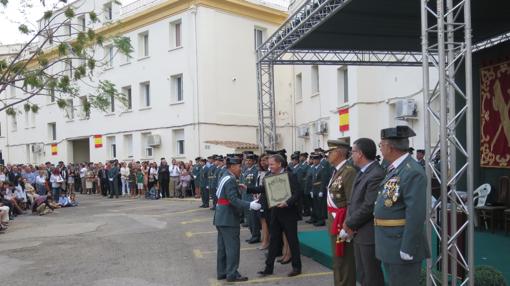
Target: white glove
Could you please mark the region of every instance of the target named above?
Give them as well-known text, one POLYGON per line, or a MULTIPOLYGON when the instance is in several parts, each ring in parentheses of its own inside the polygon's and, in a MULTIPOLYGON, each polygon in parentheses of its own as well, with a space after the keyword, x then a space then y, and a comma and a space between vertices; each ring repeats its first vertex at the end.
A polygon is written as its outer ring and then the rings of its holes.
POLYGON ((408 254, 401 251, 400 252, 400 256, 402 260, 410 261, 413 260, 413 257, 408 254))
POLYGON ((323 197, 323 193, 321 192, 319 192, 318 197, 321 198, 323 197))
POLYGON ((313 192, 310 192, 310 196, 313 200, 313 192))
POLYGON ((351 241, 351 238, 347 232, 343 229, 342 229, 339 234, 340 239, 344 241, 349 242, 351 241))
POLYGON ((256 211, 261 209, 261 204, 257 202, 259 201, 257 200, 250 202, 250 208, 251 210, 255 210, 256 211))

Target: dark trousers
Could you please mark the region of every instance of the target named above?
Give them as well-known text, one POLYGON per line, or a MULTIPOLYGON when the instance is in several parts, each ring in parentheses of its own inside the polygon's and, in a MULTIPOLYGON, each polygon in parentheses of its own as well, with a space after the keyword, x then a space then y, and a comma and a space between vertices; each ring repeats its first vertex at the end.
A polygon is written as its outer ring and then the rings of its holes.
POLYGON ((101 193, 103 196, 107 196, 108 195, 108 191, 109 187, 108 179, 101 179, 101 193))
POLYGON ((270 241, 268 255, 266 261, 266 270, 273 272, 274 268, 274 261, 281 251, 283 246, 282 235, 284 232, 287 238, 292 256, 291 260, 292 266, 295 269, 301 270, 301 263, 299 242, 297 234, 297 219, 290 219, 286 217, 279 217, 277 212, 273 210, 270 226, 269 233, 270 231, 270 241))
POLYGON ((212 189, 210 189, 211 196, 214 209, 216 207, 218 199, 216 195, 216 191, 218 191, 214 188, 212 189))
POLYGON ((249 213, 250 217, 249 222, 249 226, 252 238, 256 239, 260 239, 261 237, 261 227, 259 211, 250 210, 249 213))
POLYGON ((160 186, 161 194, 162 198, 168 198, 170 197, 169 188, 169 184, 170 180, 168 179, 163 179, 161 180, 160 181, 160 186))
POLYGON ((207 188, 203 187, 201 187, 201 193, 202 205, 207 206, 208 208, 209 204, 209 190, 207 188))
POLYGON ((320 198, 318 193, 314 193, 313 202, 313 217, 315 221, 319 222, 323 222, 326 220, 327 216, 327 203, 326 199, 327 193, 323 192, 323 196, 321 197, 320 198))
POLYGON ((221 278, 225 277, 228 279, 234 279, 241 275, 238 271, 240 256, 240 227, 217 226, 218 233, 217 244, 217 278, 221 278))
POLYGON ((360 279, 359 280, 363 286, 384 286, 384 278, 381 267, 381 263, 375 256, 375 245, 369 245, 354 243, 354 249, 356 269, 360 279))
POLYGON ((384 268, 387 274, 388 282, 388 286, 398 286, 402 285, 415 286, 419 286, 420 275, 421 267, 421 262, 416 263, 402 264, 394 264, 384 263, 384 268))
POLYGON ((312 203, 312 199, 308 194, 307 196, 306 194, 302 196, 303 204, 303 215, 307 216, 311 215, 312 203))
POLYGON ((111 181, 109 181, 110 198, 114 197, 112 196, 118 197, 119 195, 119 186, 117 181, 115 180, 111 181))
MULTIPOLYGON (((356 286, 356 265, 354 255, 354 250, 353 243, 344 243, 344 254, 341 258, 335 255, 336 251, 336 241, 337 237, 334 235, 329 235, 332 254, 334 279, 334 286, 356 286)), ((332 215, 328 215, 328 221, 327 228, 331 230, 331 225, 333 221, 332 215)))

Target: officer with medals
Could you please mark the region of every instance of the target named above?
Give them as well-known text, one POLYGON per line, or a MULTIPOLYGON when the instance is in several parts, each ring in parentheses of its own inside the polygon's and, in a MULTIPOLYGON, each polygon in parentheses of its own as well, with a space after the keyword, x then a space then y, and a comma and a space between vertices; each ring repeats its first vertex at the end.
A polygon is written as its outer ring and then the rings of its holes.
POLYGON ((346 232, 342 230, 347 213, 347 206, 350 201, 352 188, 357 173, 356 169, 346 162, 350 155, 350 145, 344 141, 338 140, 328 140, 328 145, 331 149, 325 152, 329 153, 328 160, 333 167, 333 172, 327 186, 327 193, 326 198, 327 202, 328 224, 333 257, 334 286, 356 286, 356 273, 353 246, 346 232))
POLYGON ((381 141, 379 145, 382 155, 388 163, 387 174, 379 186, 379 190, 374 209, 374 224, 376 256, 383 264, 390 286, 411 285, 409 286, 419 285, 420 273, 422 261, 430 256, 425 232, 426 208, 426 192, 427 180, 424 170, 409 154, 409 138, 416 135, 412 129, 407 126, 398 126, 381 130, 381 141))
MULTIPOLYGON (((254 188, 256 185, 256 180, 258 176, 258 170, 256 164, 256 155, 252 153, 250 154, 245 154, 245 169, 241 175, 240 182, 242 190, 242 199, 248 202, 253 201, 253 195, 246 192, 247 188, 254 188)), ((251 238, 246 241, 251 244, 260 242, 261 236, 260 228, 261 229, 260 221, 256 212, 248 210, 244 212, 245 218, 247 221, 251 234, 251 238)))
POLYGON ((213 223, 216 227, 218 231, 217 248, 217 279, 221 280, 225 279, 229 282, 239 282, 246 281, 249 279, 240 275, 238 271, 240 255, 240 214, 245 209, 259 210, 261 206, 257 201, 247 202, 241 199, 241 194, 237 180, 241 173, 241 167, 242 159, 235 157, 227 157, 226 162, 227 169, 219 181, 216 196, 218 198, 217 207, 215 211, 213 223))

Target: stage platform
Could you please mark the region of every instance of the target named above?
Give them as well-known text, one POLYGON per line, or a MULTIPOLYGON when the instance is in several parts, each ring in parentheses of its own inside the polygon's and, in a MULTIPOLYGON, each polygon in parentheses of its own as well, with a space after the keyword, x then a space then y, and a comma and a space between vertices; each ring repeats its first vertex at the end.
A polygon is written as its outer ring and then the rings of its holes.
MULTIPOLYGON (((508 284, 510 281, 510 254, 510 236, 505 236, 503 232, 493 234, 489 232, 481 231, 475 231, 475 265, 488 265, 493 267, 502 272, 508 284)), ((298 233, 302 255, 309 257, 326 267, 331 268, 332 260, 329 237, 326 230, 320 230, 316 231, 303 231, 298 233)), ((436 239, 434 239, 432 247, 434 256, 436 253, 436 239)))

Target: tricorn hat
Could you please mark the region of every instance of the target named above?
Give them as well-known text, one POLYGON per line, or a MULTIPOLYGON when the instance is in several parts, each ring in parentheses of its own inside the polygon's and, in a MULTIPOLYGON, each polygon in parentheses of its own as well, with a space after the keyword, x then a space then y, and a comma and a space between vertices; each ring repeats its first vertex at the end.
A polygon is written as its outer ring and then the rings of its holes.
POLYGON ((402 139, 416 136, 415 132, 408 126, 400 125, 395 127, 383 129, 381 131, 381 139, 402 139))

